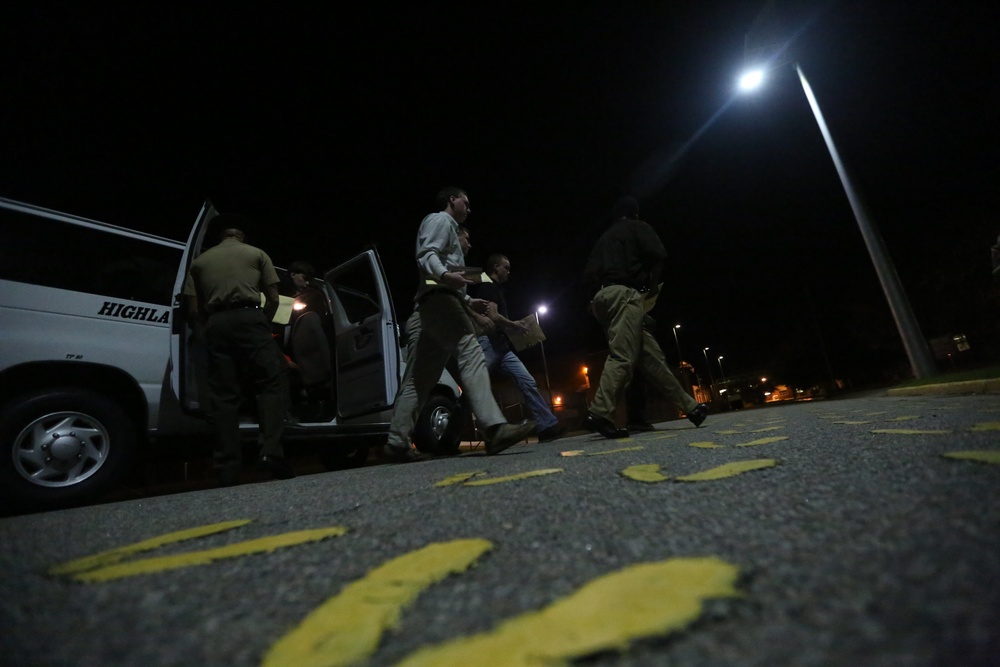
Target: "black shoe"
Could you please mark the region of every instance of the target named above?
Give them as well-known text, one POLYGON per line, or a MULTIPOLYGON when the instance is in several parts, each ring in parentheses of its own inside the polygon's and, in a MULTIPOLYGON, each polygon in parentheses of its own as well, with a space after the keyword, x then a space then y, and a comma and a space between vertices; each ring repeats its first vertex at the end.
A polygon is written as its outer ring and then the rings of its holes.
POLYGON ((535 431, 537 427, 535 421, 527 420, 518 424, 502 423, 493 427, 487 437, 486 442, 486 455, 494 455, 524 440, 535 431))
POLYGON ((432 458, 430 454, 422 452, 413 447, 401 447, 393 446, 386 444, 383 449, 383 460, 392 463, 408 463, 424 461, 428 460, 432 458))
POLYGON ((648 432, 657 431, 656 427, 649 423, 644 421, 638 421, 634 422, 630 422, 627 426, 627 430, 631 432, 648 432))
POLYGON ((541 442, 549 442, 564 436, 567 432, 567 428, 559 424, 556 424, 537 433, 538 441, 541 442))
POLYGON ((708 406, 704 403, 699 403, 686 417, 697 427, 701 425, 706 419, 708 412, 708 406))
POLYGON ((617 439, 629 437, 628 430, 615 427, 613 423, 606 419, 599 417, 588 412, 586 417, 583 421, 582 426, 587 430, 598 433, 609 439, 617 439))
POLYGON ((275 479, 283 480, 294 478, 295 474, 291 467, 283 457, 271 455, 262 455, 258 462, 258 467, 269 471, 275 479))

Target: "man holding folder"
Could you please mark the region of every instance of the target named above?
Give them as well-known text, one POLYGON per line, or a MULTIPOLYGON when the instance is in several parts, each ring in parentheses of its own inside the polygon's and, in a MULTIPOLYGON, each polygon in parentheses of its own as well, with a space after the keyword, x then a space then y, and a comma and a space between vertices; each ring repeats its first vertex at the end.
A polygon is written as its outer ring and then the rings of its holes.
POLYGON ((503 254, 494 254, 489 257, 484 271, 491 281, 484 281, 476 290, 476 296, 491 303, 485 315, 474 314, 474 318, 481 330, 476 338, 483 351, 490 373, 498 372, 511 378, 523 396, 528 412, 537 424, 539 442, 547 442, 565 435, 567 429, 560 425, 550 407, 541 396, 535 380, 512 349, 508 334, 525 333, 529 329, 523 322, 510 320, 503 287, 510 275, 510 260, 503 254))

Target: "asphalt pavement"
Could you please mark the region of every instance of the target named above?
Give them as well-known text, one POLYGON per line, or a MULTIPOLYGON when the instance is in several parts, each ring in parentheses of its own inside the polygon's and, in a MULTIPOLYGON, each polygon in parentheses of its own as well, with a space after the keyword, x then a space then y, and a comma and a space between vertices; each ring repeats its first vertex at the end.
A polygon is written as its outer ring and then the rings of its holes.
POLYGON ((828 401, 784 404, 711 415, 700 429, 683 420, 661 423, 658 430, 615 442, 588 434, 519 447, 489 458, 480 450, 422 463, 378 466, 0 519, 0 662, 5 665, 172 665, 426 664, 551 664, 583 656, 587 665, 1000 665, 1000 465, 988 461, 1000 455, 1000 394, 893 396, 882 393, 828 401))

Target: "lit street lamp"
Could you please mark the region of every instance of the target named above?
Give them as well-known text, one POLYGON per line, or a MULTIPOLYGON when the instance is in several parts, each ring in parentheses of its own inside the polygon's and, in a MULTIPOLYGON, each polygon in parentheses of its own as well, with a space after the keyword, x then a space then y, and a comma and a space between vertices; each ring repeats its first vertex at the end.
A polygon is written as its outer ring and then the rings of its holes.
MULTIPOLYGON (((811 88, 800 66, 796 63, 795 68, 808 101, 835 166, 869 252, 910 362, 912 372, 917 379, 935 375, 936 369, 928 348, 891 260, 889 259, 881 237, 870 219, 858 193, 854 190, 843 162, 840 157, 811 88)), ((765 71, 758 69, 742 76, 739 83, 741 90, 749 91, 762 84, 765 71)))
POLYGON ((679 344, 678 334, 677 331, 682 326, 679 324, 675 324, 672 330, 674 336, 678 354, 678 367, 680 367, 683 360, 679 344))
MULTIPOLYGON (((550 385, 549 375, 544 347, 544 341, 540 340, 539 342, 543 364, 547 392, 549 397, 549 407, 553 409, 553 402, 552 393, 550 385)), ((540 323, 540 316, 547 312, 547 307, 544 305, 539 305, 536 310, 536 322, 540 323)))
POLYGON ((719 356, 718 358, 718 362, 720 369, 720 373, 723 381, 725 381, 725 375, 722 364, 723 356, 719 356))

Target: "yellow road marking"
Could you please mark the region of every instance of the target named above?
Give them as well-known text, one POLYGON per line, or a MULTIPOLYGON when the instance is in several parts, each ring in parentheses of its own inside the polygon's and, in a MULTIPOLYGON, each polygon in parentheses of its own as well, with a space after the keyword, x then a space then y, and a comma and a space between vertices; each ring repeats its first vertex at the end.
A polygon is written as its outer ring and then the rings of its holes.
POLYGON ((676 438, 678 434, 663 434, 662 435, 658 435, 651 437, 645 439, 649 440, 654 440, 665 439, 676 438))
POLYGON ((744 431, 733 429, 727 429, 725 430, 719 430, 715 432, 718 434, 727 435, 740 434, 744 431))
POLYGON ((66 562, 52 567, 48 572, 52 575, 65 575, 108 566, 121 561, 131 555, 158 548, 165 545, 226 531, 251 523, 250 519, 223 522, 169 533, 132 544, 116 548, 85 557, 66 562))
POLYGON ((643 449, 643 446, 636 446, 632 447, 618 448, 604 451, 588 453, 586 456, 598 456, 610 454, 617 453, 632 451, 638 451, 643 449))
POLYGON ((779 430, 785 427, 781 426, 771 426, 768 427, 756 429, 750 431, 751 433, 755 433, 771 431, 779 430))
POLYGON ((264 667, 334 667, 359 663, 374 654, 384 630, 397 627, 402 610, 426 589, 449 575, 465 571, 493 546, 489 541, 482 539, 468 539, 434 544, 391 560, 370 572, 363 578, 348 585, 339 593, 314 610, 295 628, 281 638, 270 648, 263 661, 264 667))
POLYGON ((462 486, 479 486, 502 483, 562 472, 564 469, 556 468, 551 469, 543 469, 531 471, 503 477, 485 479, 465 482, 462 486))
POLYGON ((982 450, 969 450, 965 451, 946 452, 941 454, 942 457, 964 460, 969 460, 986 463, 995 464, 1000 464, 1000 451, 982 450))
POLYGON ((440 481, 435 484, 436 487, 443 487, 458 484, 466 481, 474 477, 486 474, 485 471, 477 471, 473 472, 460 473, 446 478, 440 481))
POLYGON ((978 423, 969 428, 969 431, 974 432, 996 431, 1000 431, 1000 422, 986 422, 982 423, 978 423))
POLYGON ((840 421, 836 421, 832 423, 836 424, 857 425, 868 424, 872 423, 871 421, 849 420, 842 420, 840 421))
POLYGON ((735 587, 738 570, 736 566, 716 558, 683 558, 635 565, 591 581, 574 593, 540 610, 509 619, 490 632, 462 638, 418 650, 400 663, 400 667, 432 667, 480 665, 506 665, 519 667, 567 665, 569 661, 603 651, 626 649, 630 642, 640 638, 666 635, 687 626, 699 617, 705 599, 740 596, 735 587))
MULTIPOLYGON (((632 447, 620 448, 596 452, 586 453, 585 450, 569 450, 561 452, 560 456, 564 457, 583 456, 598 456, 615 453, 643 450, 644 446, 636 446, 632 447)), ((664 436, 667 437, 677 437, 674 435, 664 436)))
POLYGON ((703 448, 707 449, 714 448, 721 448, 724 446, 708 441, 702 441, 700 442, 695 442, 689 443, 689 446, 699 448, 703 448))
POLYGON ((102 582, 132 576, 176 569, 197 565, 202 565, 217 560, 253 554, 269 552, 282 548, 342 535, 348 531, 346 527, 329 527, 325 528, 292 532, 237 543, 216 548, 167 556, 150 558, 102 567, 97 569, 75 574, 72 579, 84 582, 102 582))
POLYGON ((788 440, 789 436, 773 436, 775 437, 763 438, 744 443, 740 443, 735 446, 739 447, 745 447, 769 444, 781 441, 788 440))
POLYGON ((733 462, 701 472, 676 478, 676 481, 707 481, 720 479, 735 476, 742 473, 755 470, 773 467, 778 463, 775 459, 758 459, 743 461, 733 462))
POLYGON ((623 470, 621 474, 626 477, 640 482, 653 483, 665 481, 670 479, 659 472, 661 466, 657 464, 643 464, 639 465, 630 466, 623 470))
POLYGON ((870 433, 889 434, 916 435, 925 435, 948 434, 951 432, 947 430, 927 430, 905 429, 873 429, 870 433))
POLYGON ((915 420, 921 418, 918 416, 900 416, 891 419, 887 419, 886 421, 893 422, 899 422, 910 421, 915 420))

